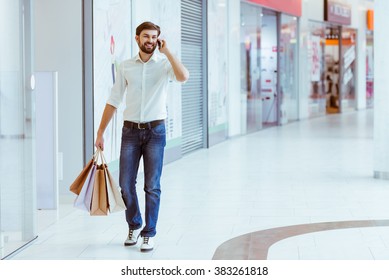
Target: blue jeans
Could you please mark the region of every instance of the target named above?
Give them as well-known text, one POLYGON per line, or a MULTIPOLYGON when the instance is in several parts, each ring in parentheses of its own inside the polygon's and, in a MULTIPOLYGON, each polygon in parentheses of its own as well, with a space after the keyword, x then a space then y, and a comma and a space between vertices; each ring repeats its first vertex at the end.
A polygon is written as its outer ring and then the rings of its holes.
POLYGON ((150 129, 143 129, 122 127, 122 138, 120 158, 120 166, 119 183, 122 190, 122 196, 127 208, 125 212, 126 216, 126 220, 130 229, 136 230, 142 227, 142 219, 140 211, 136 189, 136 182, 140 159, 143 155, 144 172, 145 210, 145 225, 141 232, 141 236, 145 236, 152 237, 156 235, 156 228, 160 204, 161 187, 160 186, 160 179, 162 171, 164 150, 166 143, 166 137, 165 124, 162 123, 150 129))

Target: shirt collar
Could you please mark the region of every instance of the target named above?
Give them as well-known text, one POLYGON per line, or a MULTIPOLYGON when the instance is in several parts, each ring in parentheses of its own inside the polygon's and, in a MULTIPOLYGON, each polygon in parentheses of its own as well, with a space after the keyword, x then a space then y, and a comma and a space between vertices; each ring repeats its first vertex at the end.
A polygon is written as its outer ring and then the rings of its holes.
POLYGON ((151 61, 158 62, 159 58, 159 56, 155 51, 151 57, 148 62, 142 62, 144 61, 140 58, 139 51, 135 57, 134 56, 135 61, 138 61, 143 63, 147 63, 151 61))

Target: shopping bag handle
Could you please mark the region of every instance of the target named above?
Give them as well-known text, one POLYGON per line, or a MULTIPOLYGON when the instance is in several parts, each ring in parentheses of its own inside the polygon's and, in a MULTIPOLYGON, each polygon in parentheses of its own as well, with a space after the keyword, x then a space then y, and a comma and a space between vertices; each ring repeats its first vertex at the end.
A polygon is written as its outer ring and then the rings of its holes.
POLYGON ((99 149, 97 149, 93 155, 92 159, 94 160, 92 161, 96 163, 98 159, 99 153, 99 149))
POLYGON ((100 156, 101 162, 102 164, 107 165, 107 164, 103 151, 99 148, 98 147, 94 155, 95 162, 97 163, 98 159, 99 155, 100 156))

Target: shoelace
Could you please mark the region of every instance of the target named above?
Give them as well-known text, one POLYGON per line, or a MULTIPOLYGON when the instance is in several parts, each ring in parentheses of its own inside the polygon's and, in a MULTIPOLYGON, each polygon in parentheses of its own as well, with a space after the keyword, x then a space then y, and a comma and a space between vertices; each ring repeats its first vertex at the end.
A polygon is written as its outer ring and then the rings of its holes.
POLYGON ((132 239, 133 233, 134 235, 134 230, 130 230, 129 232, 128 239, 132 239))
POLYGON ((149 240, 149 237, 144 237, 144 242, 142 243, 147 244, 148 244, 149 240))

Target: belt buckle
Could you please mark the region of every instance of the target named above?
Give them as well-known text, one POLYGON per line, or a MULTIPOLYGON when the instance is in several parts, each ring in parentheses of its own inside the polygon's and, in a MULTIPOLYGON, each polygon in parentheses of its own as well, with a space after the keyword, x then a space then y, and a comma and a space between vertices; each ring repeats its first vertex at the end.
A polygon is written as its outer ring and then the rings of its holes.
POLYGON ((137 123, 137 126, 139 130, 143 130, 145 129, 140 126, 141 124, 141 123, 137 123))

